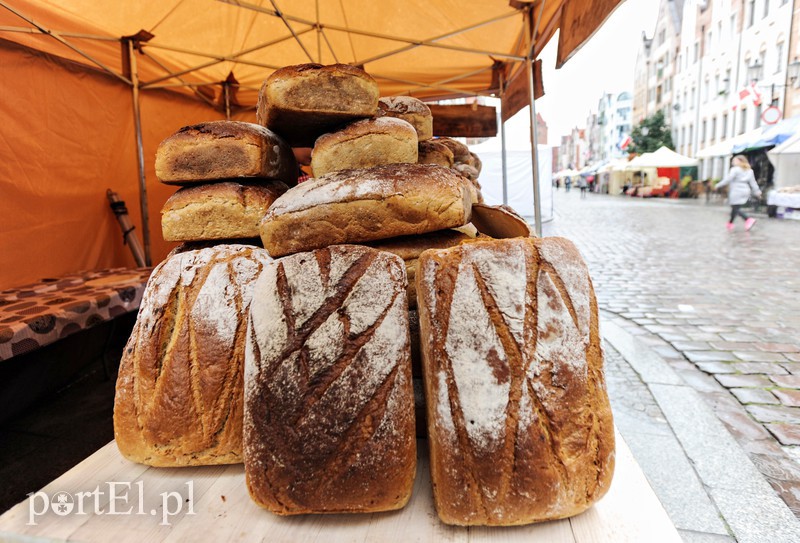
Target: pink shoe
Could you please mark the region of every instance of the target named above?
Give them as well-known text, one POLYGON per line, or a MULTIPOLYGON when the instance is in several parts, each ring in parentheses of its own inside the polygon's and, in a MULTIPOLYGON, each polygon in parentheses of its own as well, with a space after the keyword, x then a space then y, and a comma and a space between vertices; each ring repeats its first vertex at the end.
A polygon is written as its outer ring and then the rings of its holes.
POLYGON ((732 232, 734 229, 734 225, 732 222, 728 222, 726 225, 727 230, 730 232, 732 232))
POLYGON ((753 227, 756 222, 756 219, 752 218, 748 218, 745 222, 745 230, 748 231, 753 227))

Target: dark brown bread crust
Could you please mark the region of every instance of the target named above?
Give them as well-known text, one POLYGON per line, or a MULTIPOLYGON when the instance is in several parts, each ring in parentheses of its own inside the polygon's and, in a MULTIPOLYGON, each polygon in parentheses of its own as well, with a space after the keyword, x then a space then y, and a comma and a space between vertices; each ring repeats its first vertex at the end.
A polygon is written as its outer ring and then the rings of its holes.
POLYGON ((614 463, 614 429, 605 386, 596 302, 586 266, 573 244, 563 238, 517 238, 464 244, 450 249, 426 251, 420 257, 417 281, 432 477, 437 512, 444 523, 460 525, 516 525, 568 517, 584 511, 604 495, 610 485, 614 463))
POLYGON ((161 143, 157 149, 155 166, 156 174, 160 181, 166 184, 188 185, 235 178, 256 178, 280 180, 290 185, 296 184, 297 166, 293 153, 286 143, 274 133, 256 124, 237 121, 212 121, 184 127, 161 143))
POLYGON ((435 164, 449 168, 452 168, 454 164, 454 156, 452 150, 446 145, 436 140, 419 141, 418 154, 418 162, 421 164, 435 164))
POLYGON ((415 129, 417 133, 419 141, 425 141, 432 138, 432 115, 430 109, 425 103, 418 99, 408 96, 396 96, 392 97, 383 97, 379 99, 378 108, 379 108, 378 115, 395 117, 409 122, 415 129))
POLYGON ((401 258, 365 247, 343 245, 285 257, 266 270, 256 284, 248 330, 245 387, 245 467, 248 489, 253 501, 279 515, 317 513, 386 511, 403 507, 409 498, 415 476, 416 452, 404 267, 401 258))
POLYGON ((116 389, 114 412, 114 431, 117 445, 124 457, 135 462, 156 466, 184 466, 241 463, 244 345, 246 322, 242 315, 248 311, 253 284, 259 272, 271 260, 266 251, 251 246, 223 245, 175 254, 154 270, 145 291, 136 324, 123 354, 116 389))
POLYGON ((311 63, 285 67, 275 71, 264 82, 259 93, 257 109, 257 122, 283 136, 292 147, 311 147, 318 136, 336 129, 340 125, 360 118, 371 117, 376 114, 379 94, 378 85, 365 71, 357 67, 344 64, 323 65, 311 63))

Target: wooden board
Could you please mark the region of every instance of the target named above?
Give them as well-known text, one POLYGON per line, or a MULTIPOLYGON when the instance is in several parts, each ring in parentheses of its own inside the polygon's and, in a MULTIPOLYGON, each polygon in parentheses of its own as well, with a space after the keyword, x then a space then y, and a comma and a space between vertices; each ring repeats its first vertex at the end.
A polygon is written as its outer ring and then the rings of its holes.
MULTIPOLYGON (((518 70, 514 76, 509 82, 501 97, 501 119, 504 123, 525 107, 529 106, 530 102, 530 96, 527 70, 523 68, 518 70)), ((544 90, 542 76, 542 62, 540 59, 533 62, 534 96, 536 100, 544 96, 544 90)))
POLYGON ((433 135, 438 136, 461 137, 495 137, 498 131, 496 108, 494 107, 475 104, 455 105, 444 105, 428 104, 433 117, 433 135))
MULTIPOLYGON (((71 493, 74 508, 69 514, 59 515, 52 511, 36 516, 30 515, 30 498, 0 516, 0 541, 15 542, 75 540, 85 542, 231 542, 235 541, 279 543, 317 542, 321 543, 390 541, 515 542, 569 543, 680 542, 680 538, 621 437, 617 434, 616 472, 610 491, 600 502, 584 513, 570 519, 514 528, 467 528, 446 526, 439 521, 434 508, 429 477, 425 441, 419 441, 420 456, 413 495, 410 503, 400 511, 379 514, 278 517, 256 506, 248 497, 242 465, 170 469, 142 466, 123 459, 113 441, 42 490, 54 499, 60 491, 71 493), (116 512, 132 510, 129 514, 110 515, 109 482, 117 482, 116 496, 127 495, 125 500, 117 499, 113 507, 116 512), (79 492, 93 492, 96 488, 102 492, 83 499, 84 514, 78 514, 76 497, 79 492), (167 496, 167 509, 177 514, 165 516, 163 495, 167 496)), ((44 497, 34 504, 36 511, 43 511, 44 497)))

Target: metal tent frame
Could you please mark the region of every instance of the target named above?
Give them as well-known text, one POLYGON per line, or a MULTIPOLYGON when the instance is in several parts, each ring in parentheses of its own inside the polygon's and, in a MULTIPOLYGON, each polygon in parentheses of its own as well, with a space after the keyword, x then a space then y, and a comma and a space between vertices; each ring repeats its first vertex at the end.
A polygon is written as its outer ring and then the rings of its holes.
MULTIPOLYGON (((134 118, 140 202, 145 258, 148 265, 152 264, 150 245, 149 216, 142 136, 140 104, 140 92, 155 89, 189 89, 199 99, 215 109, 221 108, 230 119, 232 87, 257 91, 252 87, 239 85, 231 73, 226 80, 213 83, 195 83, 187 81, 184 76, 213 65, 228 61, 274 70, 282 66, 248 60, 241 57, 293 39, 299 45, 310 62, 316 62, 322 58, 323 43, 334 58, 338 59, 328 36, 328 32, 344 32, 348 34, 395 41, 403 45, 386 52, 358 60, 355 64, 364 65, 418 48, 441 49, 484 56, 494 60, 493 65, 429 83, 368 71, 373 78, 407 85, 408 95, 421 90, 439 93, 428 100, 470 96, 497 97, 503 98, 508 78, 502 77, 502 70, 494 88, 483 91, 468 91, 456 86, 459 81, 484 72, 496 70, 498 62, 510 74, 517 74, 523 67, 527 72, 530 123, 532 176, 536 235, 542 235, 537 152, 536 116, 533 63, 547 40, 555 32, 553 16, 541 36, 539 30, 547 0, 535 2, 511 2, 511 11, 423 40, 351 28, 347 25, 328 24, 319 20, 319 0, 317 4, 316 21, 290 15, 278 9, 275 0, 270 0, 273 9, 238 0, 222 0, 218 1, 280 19, 290 33, 228 55, 223 55, 152 43, 153 34, 143 31, 131 36, 114 37, 61 31, 46 27, 12 6, 8 0, 0 0, 0 6, 28 23, 30 27, 0 26, 0 34, 7 32, 39 33, 49 36, 88 61, 88 65, 108 74, 131 88, 132 110, 134 118), (447 44, 440 41, 516 16, 524 17, 524 28, 515 41, 522 54, 470 48, 447 44), (123 56, 122 73, 118 72, 82 49, 75 42, 80 40, 94 40, 119 43, 123 56), (206 60, 188 68, 173 70, 158 60, 158 56, 148 53, 149 49, 170 51, 197 56, 206 60), (145 81, 140 80, 136 51, 162 70, 165 75, 145 81), (299 37, 313 32, 317 35, 317 57, 313 57, 299 37), (216 103, 201 90, 210 85, 220 85, 223 104, 216 103)), ((503 152, 503 181, 506 194, 506 157, 504 120, 500 124, 503 152)))

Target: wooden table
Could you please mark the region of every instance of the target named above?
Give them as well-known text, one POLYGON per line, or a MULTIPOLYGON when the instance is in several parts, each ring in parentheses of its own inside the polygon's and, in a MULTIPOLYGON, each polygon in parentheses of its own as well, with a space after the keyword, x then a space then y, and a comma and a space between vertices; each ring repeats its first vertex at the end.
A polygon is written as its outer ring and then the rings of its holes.
POLYGON ((168 469, 143 466, 124 460, 113 441, 43 489, 47 497, 29 498, 0 516, 0 541, 19 542, 62 540, 93 542, 221 542, 225 541, 304 542, 336 543, 340 542, 515 541, 556 543, 579 542, 681 542, 678 534, 621 437, 617 434, 616 472, 610 491, 599 503, 584 513, 571 519, 513 528, 473 528, 450 527, 441 523, 435 513, 430 485, 425 441, 420 441, 417 477, 411 502, 401 511, 380 514, 279 517, 259 508, 250 500, 245 486, 243 465, 168 469), (51 510, 38 516, 31 516, 31 498, 34 512, 44 512, 46 501, 73 508, 69 514, 58 515, 51 510), (112 509, 116 512, 131 510, 128 514, 111 515, 109 482, 117 482, 113 492, 118 497, 112 509), (78 492, 88 493, 100 490, 83 498, 84 514, 78 514, 78 492), (69 492, 70 498, 59 504, 57 492, 69 492))

